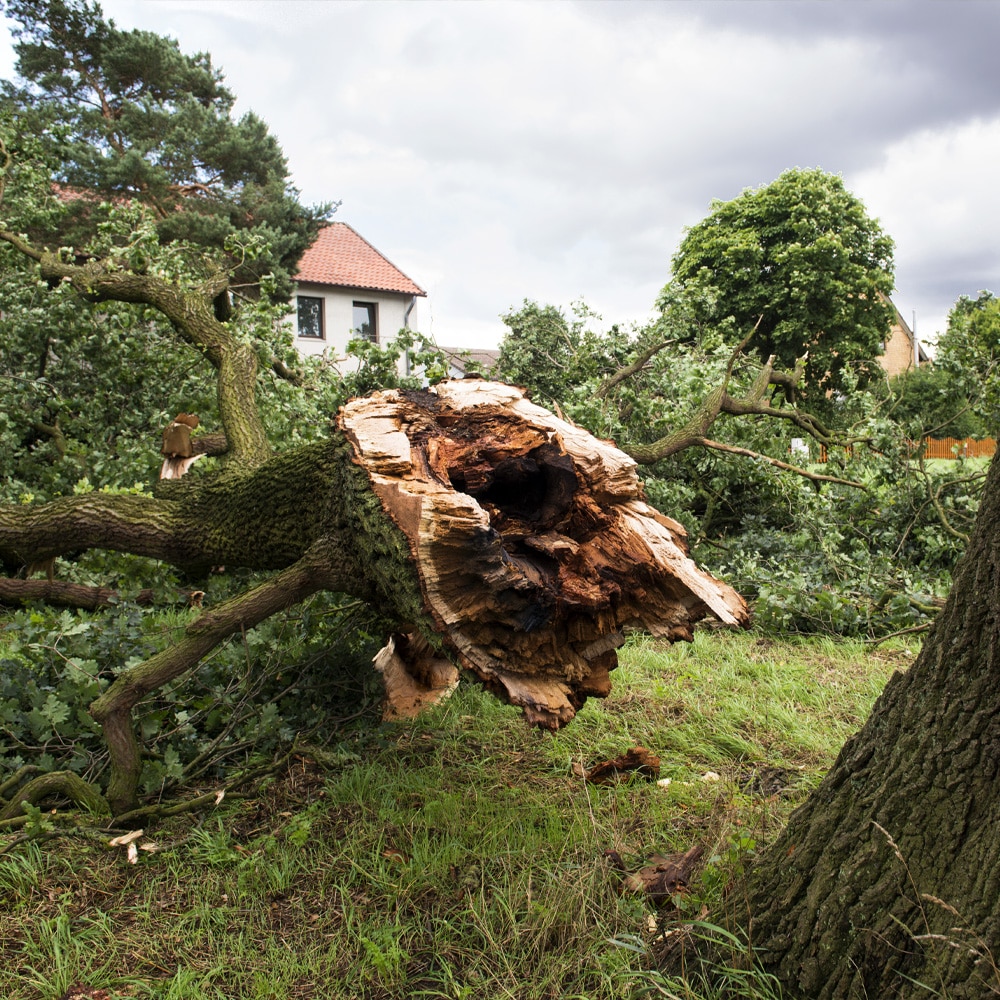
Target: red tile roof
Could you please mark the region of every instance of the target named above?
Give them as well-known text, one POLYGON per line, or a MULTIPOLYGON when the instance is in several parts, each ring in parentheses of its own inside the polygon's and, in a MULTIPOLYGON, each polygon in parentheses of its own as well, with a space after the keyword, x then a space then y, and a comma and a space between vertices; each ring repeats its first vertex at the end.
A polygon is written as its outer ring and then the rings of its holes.
POLYGON ((394 292, 425 297, 425 292, 346 223, 333 222, 321 228, 315 243, 303 254, 296 277, 297 281, 362 289, 394 292))

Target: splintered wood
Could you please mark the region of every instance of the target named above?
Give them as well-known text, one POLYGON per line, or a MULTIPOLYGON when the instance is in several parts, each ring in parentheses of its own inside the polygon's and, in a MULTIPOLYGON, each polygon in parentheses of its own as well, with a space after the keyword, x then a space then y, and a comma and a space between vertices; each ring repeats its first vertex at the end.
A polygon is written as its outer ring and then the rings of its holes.
MULTIPOLYGON (((479 380, 448 381, 421 392, 391 390, 351 402, 341 410, 340 423, 386 512, 407 538, 419 574, 425 603, 448 650, 499 695, 522 708, 531 723, 555 729, 571 720, 588 696, 607 696, 624 629, 635 626, 670 640, 691 639, 693 624, 709 613, 730 626, 747 624, 746 605, 735 591, 698 568, 688 556, 683 527, 646 504, 634 461, 618 449, 528 401, 517 387, 479 380)), ((419 679, 429 675, 425 660, 435 654, 413 637, 382 657, 419 679)))

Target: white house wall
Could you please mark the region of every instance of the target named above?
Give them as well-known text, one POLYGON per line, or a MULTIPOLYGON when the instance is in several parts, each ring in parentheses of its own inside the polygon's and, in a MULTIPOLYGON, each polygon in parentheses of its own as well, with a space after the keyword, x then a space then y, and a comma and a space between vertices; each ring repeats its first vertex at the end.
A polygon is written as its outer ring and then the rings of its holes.
POLYGON ((324 299, 323 316, 324 339, 298 336, 295 301, 293 297, 292 325, 295 332, 295 344, 300 354, 307 356, 326 353, 331 360, 341 362, 347 358, 346 347, 352 337, 353 321, 353 305, 354 301, 375 303, 377 308, 376 319, 378 342, 384 344, 391 340, 401 328, 417 329, 417 308, 413 296, 358 289, 340 288, 304 283, 297 286, 297 294, 324 299), (408 318, 405 312, 413 302, 408 318))

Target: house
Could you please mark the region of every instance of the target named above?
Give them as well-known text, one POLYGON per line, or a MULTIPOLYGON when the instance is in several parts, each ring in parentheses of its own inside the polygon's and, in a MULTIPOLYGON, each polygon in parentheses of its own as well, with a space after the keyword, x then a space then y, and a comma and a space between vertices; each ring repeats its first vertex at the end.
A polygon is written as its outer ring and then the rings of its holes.
POLYGON ((344 359, 348 342, 353 339, 367 339, 377 343, 387 342, 402 328, 416 328, 416 300, 427 295, 420 287, 346 223, 334 222, 324 226, 313 244, 303 255, 298 268, 294 320, 295 345, 302 355, 326 354, 335 359, 344 359))
POLYGON ((909 369, 927 363, 930 359, 916 338, 914 333, 893 303, 889 302, 894 311, 894 317, 887 340, 881 346, 881 353, 877 361, 890 377, 894 377, 909 369))
POLYGON ((440 346, 439 350, 444 354, 448 367, 448 376, 452 378, 463 378, 467 372, 486 376, 490 374, 500 355, 499 349, 489 349, 450 347, 440 346))

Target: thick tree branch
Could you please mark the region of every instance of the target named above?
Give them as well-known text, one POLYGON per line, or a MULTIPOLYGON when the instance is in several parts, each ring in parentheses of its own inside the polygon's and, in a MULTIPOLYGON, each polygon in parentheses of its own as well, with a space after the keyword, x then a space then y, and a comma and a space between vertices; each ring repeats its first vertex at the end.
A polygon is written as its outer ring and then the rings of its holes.
MULTIPOLYGON (((42 601, 51 605, 91 610, 109 606, 120 596, 117 590, 107 587, 97 587, 52 580, 27 580, 0 578, 0 603, 26 603, 32 601, 42 601)), ((145 588, 133 599, 139 604, 151 604, 153 597, 153 591, 145 588)))
POLYGON ((744 394, 740 396, 731 396, 729 389, 736 360, 754 334, 752 330, 731 355, 721 384, 707 394, 692 416, 682 425, 650 444, 634 444, 625 447, 625 451, 640 464, 652 464, 691 447, 706 447, 729 453, 758 459, 816 482, 831 482, 863 489, 863 484, 845 479, 818 474, 775 458, 747 449, 723 444, 707 437, 709 431, 720 415, 743 416, 756 415, 787 420, 824 445, 857 443, 865 439, 853 438, 847 441, 827 428, 814 415, 793 407, 788 408, 774 407, 769 402, 768 391, 772 386, 787 387, 798 385, 804 372, 805 356, 799 359, 792 373, 776 371, 774 367, 775 357, 771 356, 763 365, 744 394))
POLYGON ((154 275, 133 273, 111 260, 97 259, 81 263, 66 262, 58 253, 37 250, 15 233, 0 230, 0 237, 28 258, 38 262, 42 278, 52 284, 67 282, 81 297, 93 302, 114 301, 152 306, 167 318, 185 341, 197 349, 217 369, 220 416, 229 446, 229 458, 242 469, 250 469, 264 462, 270 456, 270 445, 258 411, 256 399, 257 360, 253 347, 237 339, 228 326, 216 318, 215 300, 228 289, 228 274, 219 268, 197 286, 187 287, 154 275))
POLYGON ((65 436, 59 425, 58 418, 51 425, 38 421, 32 423, 32 429, 40 435, 44 435, 50 439, 58 454, 60 459, 64 458, 66 453, 67 444, 65 436))
POLYGON ((33 805, 49 797, 56 796, 67 798, 82 808, 96 815, 106 815, 110 812, 107 800, 95 787, 71 771, 58 771, 39 775, 14 792, 9 803, 0 803, 0 821, 13 819, 23 813, 22 803, 26 802, 33 805))
POLYGON ((298 560, 321 533, 333 467, 346 461, 342 441, 331 441, 287 452, 275 457, 252 473, 203 483, 178 484, 163 498, 94 493, 62 498, 40 505, 0 505, 0 562, 12 569, 81 549, 100 548, 160 559, 179 566, 200 567, 220 564, 262 569, 281 569, 298 560), (305 503, 303 497, 317 498, 305 503))
POLYGON ((136 791, 141 767, 140 748, 131 719, 131 710, 145 695, 196 666, 198 662, 228 636, 252 628, 273 614, 302 600, 319 589, 347 589, 349 583, 338 570, 340 559, 327 543, 319 543, 294 565, 250 591, 214 607, 187 626, 181 639, 143 663, 126 669, 90 707, 91 716, 101 724, 110 754, 111 774, 106 796, 115 815, 138 806, 136 791))
POLYGON ((280 358, 273 358, 271 367, 274 374, 285 381, 297 386, 301 386, 304 382, 301 373, 289 367, 280 358))

